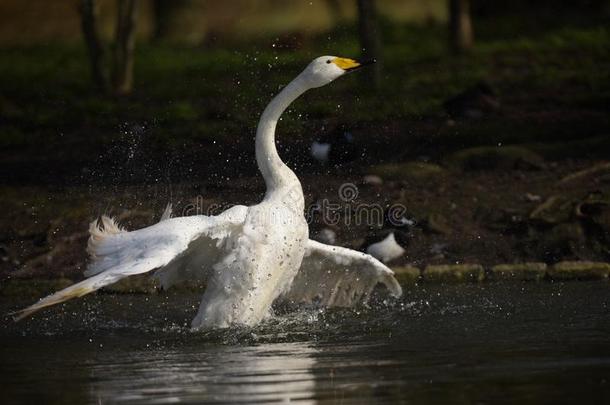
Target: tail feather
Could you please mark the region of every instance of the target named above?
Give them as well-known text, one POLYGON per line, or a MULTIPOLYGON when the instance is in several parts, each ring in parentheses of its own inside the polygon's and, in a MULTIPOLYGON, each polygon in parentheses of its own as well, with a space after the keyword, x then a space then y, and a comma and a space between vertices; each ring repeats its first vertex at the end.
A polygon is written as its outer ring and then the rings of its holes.
POLYGON ((159 222, 161 222, 172 218, 173 209, 172 208, 172 203, 168 203, 161 217, 159 222))
POLYGON ((90 237, 88 241, 87 252, 94 259, 99 246, 103 240, 109 236, 121 233, 126 232, 124 228, 120 227, 114 218, 103 215, 100 220, 96 220, 90 223, 89 229, 90 237))
MULTIPOLYGON (((90 224, 89 231, 88 251, 92 260, 84 274, 87 279, 47 297, 27 308, 15 313, 17 320, 22 319, 43 308, 85 295, 128 276, 145 273, 164 266, 186 252, 193 241, 200 238, 205 246, 210 245, 213 240, 225 239, 234 227, 240 225, 241 217, 235 218, 196 216, 195 217, 167 219, 170 215, 171 207, 167 207, 164 217, 165 221, 129 233, 118 225, 114 219, 104 216, 90 224)), ((241 210, 244 217, 247 210, 241 210)))
MULTIPOLYGON (((44 308, 67 301, 73 298, 80 297, 90 293, 106 285, 113 283, 126 276, 113 272, 108 272, 100 273, 93 276, 48 296, 42 299, 36 303, 22 310, 13 313, 16 322, 27 317, 44 308)), ((87 251, 93 260, 93 266, 100 261, 100 254, 103 255, 104 251, 101 247, 102 243, 110 236, 126 232, 113 218, 106 216, 102 216, 99 220, 95 220, 90 224, 89 229, 90 237, 88 241, 87 251)))
POLYGON ((11 315, 15 316, 15 321, 18 321, 27 317, 44 308, 67 301, 73 298, 80 297, 90 293, 106 285, 113 283, 122 277, 120 275, 110 274, 101 274, 82 281, 48 296, 42 299, 36 303, 22 310, 14 312, 11 315))
POLYGON ((116 244, 111 243, 112 236, 128 232, 124 228, 120 227, 113 217, 102 216, 100 220, 96 220, 90 223, 89 230, 90 235, 87 246, 87 252, 91 259, 90 263, 87 270, 83 274, 88 277, 98 274, 110 268, 116 263, 110 256, 115 253, 118 247, 116 244))

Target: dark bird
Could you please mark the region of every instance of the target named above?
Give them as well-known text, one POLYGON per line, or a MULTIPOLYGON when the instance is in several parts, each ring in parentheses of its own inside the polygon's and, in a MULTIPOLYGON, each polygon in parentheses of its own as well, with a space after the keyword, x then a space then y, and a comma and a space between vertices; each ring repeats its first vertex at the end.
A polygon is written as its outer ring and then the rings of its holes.
POLYGON ((339 125, 337 128, 328 134, 319 138, 311 144, 310 151, 311 156, 320 163, 340 164, 355 160, 358 156, 358 148, 354 141, 354 137, 351 131, 343 125, 339 125))
POLYGON ((500 102, 495 91, 489 83, 483 81, 476 84, 444 102, 443 106, 448 115, 453 119, 478 119, 500 109, 500 102))
POLYGON ((390 208, 384 212, 384 226, 380 229, 372 229, 366 239, 363 245, 365 252, 385 263, 389 262, 402 256, 406 253, 407 248, 412 237, 410 230, 416 225, 416 221, 408 216, 403 212, 398 212, 390 208))

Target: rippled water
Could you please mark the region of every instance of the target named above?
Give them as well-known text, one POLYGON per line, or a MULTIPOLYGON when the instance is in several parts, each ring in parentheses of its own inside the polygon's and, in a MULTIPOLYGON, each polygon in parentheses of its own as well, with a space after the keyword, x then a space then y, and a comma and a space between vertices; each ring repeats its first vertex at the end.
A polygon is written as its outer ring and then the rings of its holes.
MULTIPOLYGON (((146 296, 96 295, 46 312, 29 321, 15 324, 6 317, 0 329, 1 403, 79 404, 84 403, 233 403, 240 402, 369 403, 555 403, 559 402, 610 403, 610 318, 608 312, 610 284, 605 282, 567 283, 492 284, 418 287, 409 292, 401 303, 364 309, 320 312, 316 310, 283 311, 257 328, 200 333, 190 332, 186 326, 194 314, 200 297, 194 294, 146 296)), ((25 303, 2 297, 0 307, 4 313, 25 303)))

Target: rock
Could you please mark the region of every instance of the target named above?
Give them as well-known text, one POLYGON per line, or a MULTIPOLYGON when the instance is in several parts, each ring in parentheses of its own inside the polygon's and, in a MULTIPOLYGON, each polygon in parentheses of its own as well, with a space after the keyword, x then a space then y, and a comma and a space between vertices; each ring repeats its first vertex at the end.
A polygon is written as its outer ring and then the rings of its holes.
POLYGON ((581 201, 576 204, 574 208, 575 215, 586 231, 586 236, 589 248, 593 250, 595 257, 610 257, 610 198, 607 193, 598 190, 590 193, 581 201))
POLYGON ((530 219, 535 220, 549 224, 556 224, 567 221, 571 218, 573 211, 574 201, 564 196, 558 195, 552 195, 534 209, 529 215, 530 219))
POLYGON ((401 285, 409 285, 414 284, 418 282, 421 276, 421 270, 415 266, 409 265, 394 267, 392 269, 394 272, 396 278, 401 285))
POLYGON ((477 218, 488 228, 506 234, 524 234, 528 228, 527 215, 519 210, 508 208, 499 209, 495 208, 479 207, 476 213, 477 218))
POLYGON ((406 162, 402 163, 392 163, 374 166, 370 168, 370 173, 371 173, 387 180, 403 180, 408 179, 423 180, 442 175, 446 173, 445 169, 438 165, 430 163, 420 162, 406 162))
POLYGON ((527 170, 539 170, 545 167, 543 158, 536 153, 526 148, 517 146, 503 146, 499 147, 477 147, 465 149, 454 153, 448 159, 448 163, 450 167, 466 171, 495 170, 512 170, 516 169, 527 170))
POLYGON ((601 177, 605 175, 610 174, 610 162, 605 162, 603 163, 597 164, 591 167, 568 175, 561 179, 558 183, 563 184, 575 181, 580 181, 586 178, 593 177, 601 177))
POLYGON ((591 193, 581 201, 580 201, 575 205, 574 210, 576 217, 583 219, 587 219, 591 222, 597 225, 605 232, 610 232, 610 197, 599 191, 591 193))
POLYGON ((545 232, 539 237, 540 245, 540 254, 546 257, 548 261, 555 261, 567 256, 580 256, 586 254, 586 238, 585 231, 580 223, 576 222, 569 222, 560 224, 555 226, 549 231, 545 232))
POLYGON ((363 178, 363 183, 367 185, 375 186, 379 186, 383 185, 383 180, 380 176, 376 175, 365 175, 363 178))
POLYGON ((564 261, 554 264, 548 271, 549 276, 554 280, 582 280, 603 279, 607 279, 610 273, 610 264, 602 262, 576 261, 564 261))
POLYGON ((547 268, 546 263, 532 262, 530 263, 504 264, 497 265, 492 267, 490 273, 490 278, 494 280, 508 280, 531 281, 538 281, 544 278, 547 268))
POLYGON ((423 272, 423 280, 427 282, 478 282, 483 280, 484 276, 484 270, 482 266, 478 264, 460 264, 458 265, 428 265, 423 272))

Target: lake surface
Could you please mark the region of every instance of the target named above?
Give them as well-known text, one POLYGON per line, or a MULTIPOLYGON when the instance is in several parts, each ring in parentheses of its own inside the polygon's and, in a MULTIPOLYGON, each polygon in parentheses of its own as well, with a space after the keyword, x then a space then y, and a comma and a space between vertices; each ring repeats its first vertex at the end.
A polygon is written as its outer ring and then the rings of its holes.
MULTIPOLYGON (((248 403, 287 402, 345 404, 350 403, 469 403, 522 403, 541 404, 572 403, 610 403, 610 282, 573 282, 569 283, 486 283, 477 285, 421 286, 408 291, 401 302, 388 305, 381 303, 366 309, 321 311, 313 309, 284 310, 257 328, 194 333, 187 328, 200 300, 197 294, 141 295, 94 295, 45 312, 17 325, 4 316, 0 330, 1 403, 77 404, 90 403, 248 403)), ((2 313, 32 302, 3 297, 0 301, 2 313)))

